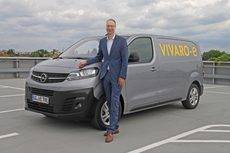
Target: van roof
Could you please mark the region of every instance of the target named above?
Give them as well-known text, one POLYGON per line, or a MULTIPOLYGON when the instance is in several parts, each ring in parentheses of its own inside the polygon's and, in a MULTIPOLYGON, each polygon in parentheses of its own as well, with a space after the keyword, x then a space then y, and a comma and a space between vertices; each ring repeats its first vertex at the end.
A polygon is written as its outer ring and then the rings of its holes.
MULTIPOLYGON (((153 34, 149 34, 141 33, 139 34, 117 34, 127 39, 131 37, 136 37, 145 36, 149 36, 154 37, 160 39, 171 39, 178 40, 189 41, 195 43, 197 43, 191 40, 179 37, 171 36, 159 35, 153 34)), ((102 38, 106 36, 93 36, 91 37, 84 37, 87 38, 96 38, 94 37, 98 38, 102 38)))
MULTIPOLYGON (((160 39, 171 39, 178 40, 189 41, 194 42, 188 39, 183 38, 174 36, 168 36, 164 35, 150 34, 141 33, 139 34, 128 34, 123 36, 134 37, 147 36, 149 36, 154 37, 160 39)), ((122 36, 124 35, 120 35, 122 36)))
MULTIPOLYGON (((196 44, 194 45, 198 45, 198 42, 183 38, 172 36, 159 35, 153 34, 149 34, 142 33, 138 34, 117 34, 127 39, 133 37, 138 37, 145 36, 154 37, 158 39, 169 39, 178 40, 190 42, 196 44)), ((90 37, 86 37, 83 39, 93 39, 98 38, 96 39, 101 39, 106 36, 92 36, 90 37)))

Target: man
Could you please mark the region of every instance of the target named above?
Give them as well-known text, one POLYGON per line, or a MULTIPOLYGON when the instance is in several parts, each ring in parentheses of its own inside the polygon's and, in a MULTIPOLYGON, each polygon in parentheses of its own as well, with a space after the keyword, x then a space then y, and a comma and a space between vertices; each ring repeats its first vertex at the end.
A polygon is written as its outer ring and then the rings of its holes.
POLYGON ((109 106, 110 120, 110 125, 107 127, 106 132, 104 135, 105 136, 105 142, 109 142, 113 141, 114 134, 115 134, 119 133, 119 129, 118 120, 119 116, 120 98, 121 90, 125 83, 126 76, 127 72, 128 60, 128 52, 126 39, 122 37, 115 34, 116 25, 116 21, 113 19, 108 19, 106 22, 106 30, 107 32, 106 37, 100 40, 98 53, 97 53, 96 57, 93 58, 88 60, 83 60, 78 64, 79 68, 83 68, 84 66, 97 62, 101 62, 103 58, 104 59, 101 65, 100 72, 100 78, 102 81, 107 101, 109 106))

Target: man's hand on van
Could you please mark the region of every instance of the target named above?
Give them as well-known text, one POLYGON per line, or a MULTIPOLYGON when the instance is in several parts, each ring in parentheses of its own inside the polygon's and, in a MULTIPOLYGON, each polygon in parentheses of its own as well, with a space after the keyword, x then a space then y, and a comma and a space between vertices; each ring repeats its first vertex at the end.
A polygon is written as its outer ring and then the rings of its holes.
POLYGON ((121 77, 119 77, 118 80, 118 85, 120 86, 121 90, 125 84, 125 79, 121 77))
POLYGON ((78 68, 82 69, 82 68, 86 66, 87 62, 86 60, 81 60, 78 65, 78 68))

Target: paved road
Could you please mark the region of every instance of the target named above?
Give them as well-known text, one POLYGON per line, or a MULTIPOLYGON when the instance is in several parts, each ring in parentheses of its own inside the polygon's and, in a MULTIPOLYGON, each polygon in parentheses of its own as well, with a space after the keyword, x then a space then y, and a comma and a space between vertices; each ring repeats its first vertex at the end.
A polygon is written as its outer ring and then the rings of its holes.
POLYGON ((230 86, 221 86, 205 85, 205 90, 198 107, 194 110, 185 110, 180 103, 176 103, 145 111, 128 115, 122 118, 120 122, 121 129, 121 133, 115 137, 115 141, 109 144, 104 143, 103 131, 94 130, 87 122, 73 122, 47 118, 40 114, 30 112, 23 110, 24 106, 24 79, 0 80, 0 153, 83 153, 108 153, 144 152, 165 153, 230 153, 230 86))

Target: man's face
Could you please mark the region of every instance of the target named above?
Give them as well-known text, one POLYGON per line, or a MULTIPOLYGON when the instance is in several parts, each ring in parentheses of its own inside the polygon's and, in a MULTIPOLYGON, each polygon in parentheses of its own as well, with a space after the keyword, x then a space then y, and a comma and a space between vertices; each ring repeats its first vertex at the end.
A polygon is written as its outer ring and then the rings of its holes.
POLYGON ((111 35, 115 33, 116 26, 114 22, 112 21, 107 21, 106 24, 106 30, 108 35, 111 35))

